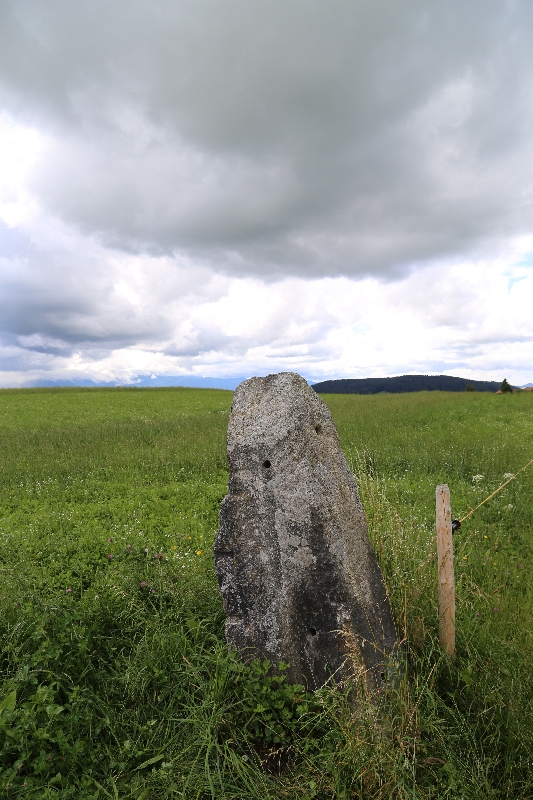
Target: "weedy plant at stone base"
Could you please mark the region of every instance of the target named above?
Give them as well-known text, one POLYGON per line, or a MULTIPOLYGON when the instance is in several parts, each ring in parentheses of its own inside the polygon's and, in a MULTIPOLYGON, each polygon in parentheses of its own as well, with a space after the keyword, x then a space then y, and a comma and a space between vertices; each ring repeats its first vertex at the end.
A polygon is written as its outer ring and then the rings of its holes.
POLYGON ((32 390, 0 392, 0 469, 3 491, 0 501, 0 672, 0 796, 8 798, 55 799, 262 798, 521 798, 533 797, 533 712, 531 662, 533 478, 527 475, 509 485, 454 537, 458 599, 456 659, 452 662, 438 651, 434 533, 434 485, 448 481, 457 513, 472 507, 526 460, 533 441, 533 406, 529 394, 493 396, 480 393, 328 398, 345 451, 358 480, 373 543, 381 564, 408 659, 408 672, 378 697, 367 698, 363 675, 357 674, 352 685, 329 686, 313 694, 285 682, 283 666, 274 674, 263 661, 244 665, 226 650, 222 614, 210 553, 227 479, 224 444, 230 393, 201 390, 32 390))

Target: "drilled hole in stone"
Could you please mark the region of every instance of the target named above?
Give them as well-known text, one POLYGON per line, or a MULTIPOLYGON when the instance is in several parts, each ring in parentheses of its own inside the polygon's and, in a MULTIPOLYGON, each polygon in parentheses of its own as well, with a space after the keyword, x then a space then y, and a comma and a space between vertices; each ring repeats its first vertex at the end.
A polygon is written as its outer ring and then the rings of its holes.
POLYGON ((322 429, 322 426, 319 424, 318 423, 315 427, 315 431, 317 434, 321 433, 322 429))
POLYGON ((309 628, 309 633, 313 636, 315 636, 317 633, 316 629, 312 628, 309 628))
POLYGON ((265 468, 270 468, 271 466, 271 462, 269 460, 265 460, 262 466, 265 468))

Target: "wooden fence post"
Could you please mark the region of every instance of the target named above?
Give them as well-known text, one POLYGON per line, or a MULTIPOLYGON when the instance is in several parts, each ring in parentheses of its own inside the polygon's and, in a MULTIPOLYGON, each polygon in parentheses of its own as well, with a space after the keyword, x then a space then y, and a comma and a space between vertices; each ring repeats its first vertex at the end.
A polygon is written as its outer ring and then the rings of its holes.
POLYGON ((438 572, 439 618, 439 639, 442 649, 449 655, 453 655, 455 651, 455 590, 453 556, 451 511, 450 494, 448 485, 444 484, 436 486, 436 516, 437 538, 438 572))

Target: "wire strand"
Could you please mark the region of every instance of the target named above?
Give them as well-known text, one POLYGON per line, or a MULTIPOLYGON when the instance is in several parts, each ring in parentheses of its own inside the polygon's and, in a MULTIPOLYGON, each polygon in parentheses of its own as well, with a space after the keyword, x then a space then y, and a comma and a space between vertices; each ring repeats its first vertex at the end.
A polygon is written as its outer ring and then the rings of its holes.
POLYGON ((531 464, 533 463, 533 458, 531 460, 507 480, 498 488, 474 508, 472 509, 464 516, 458 521, 461 523, 467 519, 484 504, 493 497, 499 492, 509 483, 513 480, 531 464))

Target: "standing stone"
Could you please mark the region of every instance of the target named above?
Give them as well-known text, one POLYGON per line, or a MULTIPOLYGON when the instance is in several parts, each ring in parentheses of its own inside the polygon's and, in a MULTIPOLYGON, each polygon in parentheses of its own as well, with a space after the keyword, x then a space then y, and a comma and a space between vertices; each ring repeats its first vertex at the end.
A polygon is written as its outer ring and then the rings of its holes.
POLYGON ((305 682, 310 689, 319 688, 332 674, 337 682, 349 673, 354 649, 360 664, 366 668, 370 686, 379 686, 384 678, 397 640, 382 576, 368 537, 366 523, 355 481, 341 450, 338 434, 328 408, 302 377, 294 373, 282 373, 245 381, 236 388, 228 426, 229 489, 220 509, 220 526, 214 548, 215 566, 226 615, 226 636, 228 644, 245 658, 259 656, 275 663, 282 661, 289 664, 288 680, 305 682))

